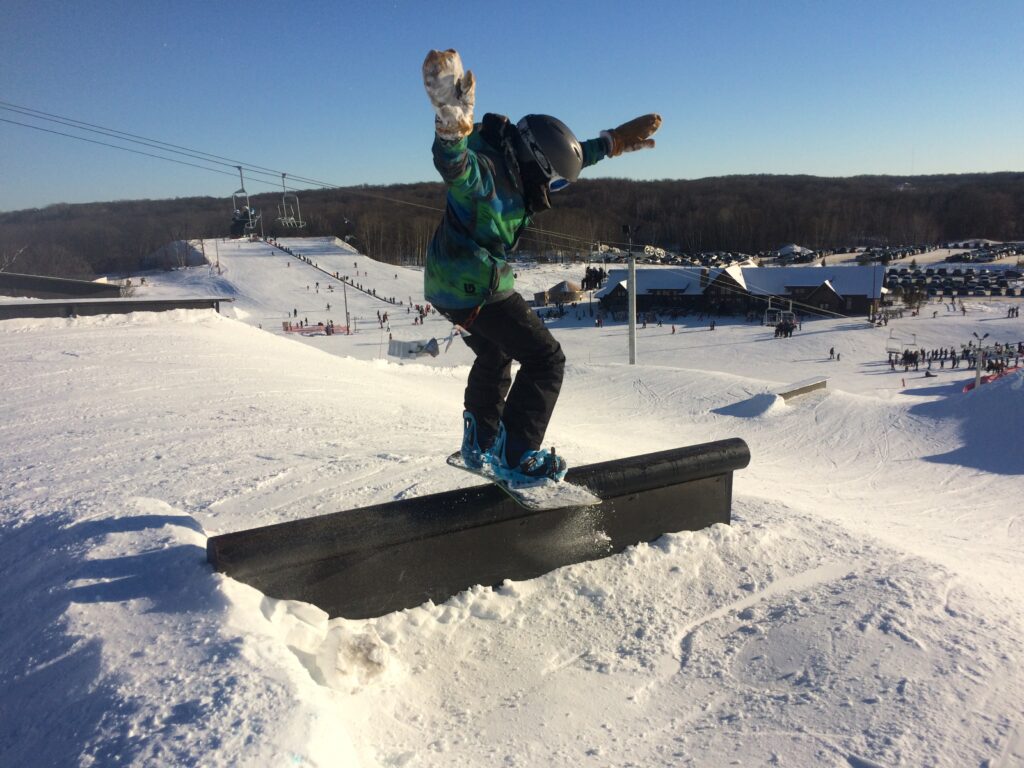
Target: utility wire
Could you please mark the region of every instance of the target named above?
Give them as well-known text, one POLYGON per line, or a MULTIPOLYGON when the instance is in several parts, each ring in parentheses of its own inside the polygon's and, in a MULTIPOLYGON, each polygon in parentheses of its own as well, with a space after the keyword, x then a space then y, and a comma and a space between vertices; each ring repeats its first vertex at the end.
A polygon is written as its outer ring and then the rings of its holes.
MULTIPOLYGON (((732 294, 745 299, 769 303, 773 300, 786 303, 800 309, 804 314, 835 318, 848 318, 849 316, 811 305, 795 300, 788 296, 775 294, 765 291, 759 294, 723 285, 718 285, 715 287, 725 293, 732 294)), ((683 269, 695 271, 704 268, 692 267, 680 267, 683 269)), ((754 290, 762 290, 752 283, 748 283, 754 290)), ((722 272, 726 270, 721 267, 722 272)))
POLYGON ((86 142, 120 150, 180 164, 216 173, 233 176, 231 172, 209 167, 143 151, 71 134, 4 118, 0 118, 0 122, 26 127, 39 131, 71 138, 86 142))
MULTIPOLYGON (((269 175, 280 179, 284 176, 292 180, 330 189, 344 189, 338 185, 227 157, 99 125, 14 104, 0 100, 0 108, 39 120, 56 123, 90 133, 94 133, 131 143, 140 144, 151 148, 186 156, 193 159, 237 169, 240 167, 250 174, 269 175)), ((60 135, 100 144, 116 149, 131 151, 128 147, 92 140, 81 136, 55 131, 49 131, 60 135)), ((27 127, 45 130, 33 125, 7 120, 9 122, 27 127)), ((253 181, 275 186, 282 181, 269 182, 259 179, 253 181)), ((149 155, 163 159, 173 159, 162 156, 149 155)), ((407 202, 399 200, 391 200, 395 202, 407 202)))
MULTIPOLYGON (((88 132, 97 133, 124 141, 131 142, 217 164, 236 168, 241 165, 250 172, 268 174, 280 177, 282 172, 182 146, 74 119, 25 107, 0 100, 0 108, 40 120, 54 122, 88 132)), ((117 144, 115 148, 123 148, 117 144)))
MULTIPOLYGON (((436 212, 443 212, 443 208, 396 198, 351 187, 343 187, 332 183, 282 171, 142 136, 14 104, 0 100, 0 108, 40 120, 56 123, 84 131, 181 155, 205 162, 222 165, 235 169, 241 168, 249 174, 273 175, 308 184, 325 189, 331 189, 368 198, 415 207, 436 212)), ((115 144, 12 120, 0 118, 0 121, 107 147, 233 176, 233 172, 181 161, 115 144)), ((274 183, 257 178, 252 181, 276 187, 278 181, 274 183)), ((578 238, 572 238, 579 242, 584 242, 578 238)))
MULTIPOLYGON (((442 212, 442 208, 395 198, 349 187, 343 187, 327 182, 262 166, 100 125, 0 100, 0 108, 40 120, 53 122, 80 130, 185 156, 193 159, 237 169, 241 166, 245 172, 280 177, 285 176, 289 179, 327 189, 335 189, 369 198, 442 212)), ((6 122, 92 143, 174 162, 174 158, 143 152, 126 147, 11 120, 3 120, 6 122)), ((556 239, 561 239, 573 244, 590 246, 591 241, 576 236, 529 226, 526 231, 556 239)), ((229 175, 234 173, 189 163, 183 164, 229 175)), ((271 185, 271 183, 260 179, 252 179, 256 182, 271 185)), ((612 241, 604 241, 616 245, 625 245, 612 241)))
MULTIPOLYGON (((346 187, 237 160, 171 143, 46 112, 0 100, 1 109, 35 119, 59 124, 79 130, 184 156, 196 160, 243 170, 252 174, 280 176, 282 186, 286 189, 285 178, 327 189, 331 189, 368 198, 415 207, 441 213, 443 208, 396 198, 351 187, 346 187)), ((2 122, 64 137, 224 175, 234 176, 234 172, 182 160, 19 121, 0 118, 2 122)), ((808 314, 843 318, 848 316, 811 306, 790 298, 767 293, 760 295, 726 286, 718 286, 721 291, 763 301, 780 300, 801 308, 808 314)), ((524 239, 540 243, 546 238, 566 240, 566 247, 572 244, 590 247, 593 241, 578 236, 530 226, 525 229, 524 239)), ((253 182, 273 186, 278 184, 256 178, 253 182)), ((625 244, 615 241, 602 241, 618 247, 625 244)), ((751 288, 758 289, 756 285, 750 283, 751 288)))
MULTIPOLYGON (((56 123, 84 131, 181 155, 204 162, 226 166, 236 170, 240 167, 248 174, 271 175, 281 180, 272 182, 257 178, 250 180, 270 186, 276 186, 286 179, 326 189, 332 189, 369 198, 440 212, 443 208, 391 197, 286 172, 146 137, 14 104, 0 100, 0 108, 40 120, 56 123)), ((233 176, 234 172, 181 161, 115 144, 12 120, 0 119, 5 122, 124 151, 188 165, 210 171, 233 176)))

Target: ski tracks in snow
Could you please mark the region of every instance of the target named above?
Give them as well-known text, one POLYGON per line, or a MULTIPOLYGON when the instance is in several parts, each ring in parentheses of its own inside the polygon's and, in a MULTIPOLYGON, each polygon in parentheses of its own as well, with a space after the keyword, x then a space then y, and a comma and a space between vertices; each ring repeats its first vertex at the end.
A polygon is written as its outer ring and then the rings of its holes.
POLYGON ((310 649, 323 670, 337 654, 343 669, 368 652, 387 673, 358 682, 351 707, 384 715, 358 732, 375 764, 419 757, 426 764, 538 764, 573 767, 589 756, 607 764, 700 765, 712 754, 720 765, 755 751, 785 764, 897 765, 902 764, 978 765, 1001 754, 1016 754, 1017 726, 998 707, 1018 695, 1013 669, 1022 652, 1003 631, 976 620, 996 610, 941 568, 860 538, 807 513, 768 502, 739 497, 734 525, 664 536, 598 563, 580 563, 527 582, 469 589, 441 605, 431 605, 363 622, 334 622, 347 639, 336 650, 310 649), (571 726, 554 728, 544 742, 522 742, 521 734, 564 719, 571 726), (442 726, 471 717, 474 730, 443 731, 442 726), (427 746, 417 736, 422 732, 446 734, 427 746), (419 706, 395 705, 395 692, 419 706))
POLYGON ((718 608, 681 629, 680 638, 673 644, 681 650, 676 658, 681 667, 686 667, 690 659, 693 646, 693 639, 696 632, 708 623, 734 615, 737 620, 725 627, 725 633, 736 631, 751 633, 756 631, 749 622, 755 615, 753 607, 765 602, 775 600, 787 593, 810 590, 824 583, 838 579, 853 572, 857 565, 852 561, 837 563, 829 563, 768 584, 760 591, 753 583, 747 582, 740 585, 740 589, 754 592, 748 597, 744 597, 718 608))
POLYGON ((839 529, 787 509, 784 519, 763 507, 757 513, 781 538, 748 528, 745 533, 765 554, 789 538, 799 546, 789 548, 792 573, 773 573, 754 562, 744 567, 751 578, 735 585, 751 595, 735 597, 677 627, 671 658, 662 661, 659 678, 647 684, 672 688, 703 683, 708 691, 720 691, 733 706, 728 712, 711 707, 691 720, 695 741, 718 754, 729 740, 763 743, 766 753, 784 754, 799 764, 893 765, 908 761, 918 764, 981 765, 994 752, 1014 753, 1015 726, 1004 717, 989 717, 986 702, 1013 699, 1012 665, 1020 650, 976 623, 964 587, 940 567, 853 539, 839 529), (801 557, 799 542, 819 536, 831 541, 825 563, 819 550, 805 549, 810 558, 801 557), (837 733, 836 722, 848 725, 837 733), (907 723, 922 721, 912 730, 907 723))

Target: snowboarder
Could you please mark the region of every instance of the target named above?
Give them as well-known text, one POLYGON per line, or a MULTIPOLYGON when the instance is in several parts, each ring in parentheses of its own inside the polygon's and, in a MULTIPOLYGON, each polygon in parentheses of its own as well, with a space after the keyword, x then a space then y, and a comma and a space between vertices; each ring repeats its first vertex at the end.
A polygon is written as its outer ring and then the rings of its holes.
POLYGON ((445 214, 428 247, 424 281, 425 297, 448 319, 465 330, 464 341, 476 355, 465 390, 462 455, 467 466, 480 468, 486 460, 503 477, 515 481, 565 477, 566 465, 560 456, 540 448, 561 387, 566 359, 559 344, 514 288, 514 274, 507 260, 533 215, 551 207, 550 195, 577 180, 581 169, 607 157, 655 146, 652 137, 662 121, 658 114, 643 115, 582 144, 564 123, 548 115, 529 114, 514 125, 507 117, 490 113, 474 125, 475 79, 472 72, 465 72, 458 52, 430 50, 422 67, 424 85, 435 112, 434 163, 448 188, 445 214), (510 373, 513 359, 521 364, 513 384, 510 373))

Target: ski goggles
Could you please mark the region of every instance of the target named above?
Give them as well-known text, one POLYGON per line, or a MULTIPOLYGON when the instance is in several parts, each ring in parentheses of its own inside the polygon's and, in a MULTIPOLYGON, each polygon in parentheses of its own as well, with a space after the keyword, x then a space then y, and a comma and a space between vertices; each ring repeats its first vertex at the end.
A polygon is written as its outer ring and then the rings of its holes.
POLYGON ((569 180, 557 175, 548 179, 547 184, 548 190, 551 192, 557 192, 563 190, 572 183, 569 180))

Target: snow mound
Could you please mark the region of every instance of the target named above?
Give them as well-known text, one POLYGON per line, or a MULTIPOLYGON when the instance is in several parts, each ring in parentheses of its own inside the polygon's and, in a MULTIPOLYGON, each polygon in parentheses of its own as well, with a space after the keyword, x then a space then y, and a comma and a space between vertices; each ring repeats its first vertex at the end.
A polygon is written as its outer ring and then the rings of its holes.
POLYGON ((763 416, 776 415, 783 413, 786 408, 785 400, 780 395, 769 393, 762 393, 754 396, 746 400, 717 409, 713 409, 713 413, 741 418, 754 418, 763 416))
POLYGON ((931 461, 975 468, 1002 475, 1024 475, 1024 453, 1020 448, 1020 435, 1024 429, 1024 372, 1019 371, 963 394, 957 393, 941 400, 919 405, 910 410, 916 415, 938 420, 958 420, 961 446, 946 453, 925 457, 931 461))

